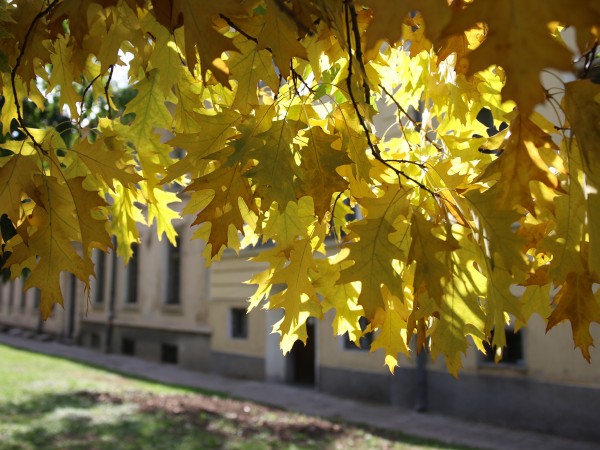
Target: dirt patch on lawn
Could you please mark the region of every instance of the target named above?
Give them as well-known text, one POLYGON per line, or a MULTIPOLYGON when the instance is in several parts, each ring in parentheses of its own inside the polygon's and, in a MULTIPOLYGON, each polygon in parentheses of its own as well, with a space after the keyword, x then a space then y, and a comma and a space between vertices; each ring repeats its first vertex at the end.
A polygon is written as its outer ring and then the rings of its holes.
POLYGON ((192 425, 205 427, 209 430, 215 421, 230 423, 235 429, 237 434, 243 436, 250 436, 259 432, 267 432, 282 441, 312 440, 317 441, 330 439, 344 432, 344 427, 339 424, 316 417, 305 416, 297 413, 293 413, 249 402, 198 394, 176 395, 169 395, 134 392, 119 394, 79 391, 76 395, 95 402, 115 404, 132 403, 137 405, 140 412, 150 414, 163 413, 169 416, 178 418, 192 425))

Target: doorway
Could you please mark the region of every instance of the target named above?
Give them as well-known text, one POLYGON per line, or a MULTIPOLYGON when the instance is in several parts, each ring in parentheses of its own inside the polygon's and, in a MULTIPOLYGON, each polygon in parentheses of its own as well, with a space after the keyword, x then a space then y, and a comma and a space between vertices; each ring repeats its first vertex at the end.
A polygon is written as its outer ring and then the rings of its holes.
POLYGON ((311 317, 306 325, 308 338, 305 346, 301 341, 297 341, 293 346, 290 352, 288 369, 289 379, 291 383, 308 386, 315 386, 315 371, 316 367, 315 362, 316 357, 315 334, 315 324, 311 317))

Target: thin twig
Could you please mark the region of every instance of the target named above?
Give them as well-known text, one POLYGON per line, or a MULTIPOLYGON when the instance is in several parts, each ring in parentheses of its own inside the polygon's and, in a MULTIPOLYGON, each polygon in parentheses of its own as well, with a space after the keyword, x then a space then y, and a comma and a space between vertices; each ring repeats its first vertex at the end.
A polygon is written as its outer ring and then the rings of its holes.
POLYGON ((11 83, 17 114, 17 120, 25 133, 31 140, 35 148, 39 150, 42 154, 46 155, 47 151, 43 149, 30 132, 25 123, 21 110, 18 93, 16 87, 16 76, 27 47, 28 41, 37 23, 52 10, 59 0, 53 0, 48 6, 37 14, 32 21, 27 31, 23 40, 19 54, 16 60, 15 65, 11 71, 11 83))
POLYGON ((338 194, 335 199, 331 209, 331 217, 329 223, 330 230, 334 229, 335 223, 335 209, 337 205, 337 203, 343 194, 345 192, 343 191, 339 193, 338 194))
POLYGON ((386 159, 386 162, 391 163, 410 164, 416 165, 417 166, 425 170, 426 169, 426 165, 424 163, 416 161, 401 159, 386 159))
MULTIPOLYGON (((388 96, 393 102, 396 106, 412 124, 416 127, 420 127, 420 124, 413 119, 410 115, 394 97, 383 85, 379 84, 379 86, 388 96)), ((438 150, 438 152, 443 153, 443 149, 436 144, 432 139, 427 136, 427 131, 423 132, 423 136, 427 142, 428 142, 438 150)))
POLYGON ((112 119, 111 101, 110 100, 108 89, 113 75, 114 69, 114 65, 110 65, 109 68, 109 74, 106 82, 104 86, 104 91, 107 102, 108 109, 107 114, 109 119, 112 119))
POLYGON ((292 78, 294 82, 294 86, 296 90, 298 89, 296 84, 296 80, 300 80, 301 82, 312 95, 315 91, 312 87, 308 85, 301 75, 292 67, 291 62, 290 64, 290 71, 292 75, 292 78))
POLYGON ((371 96, 370 92, 370 88, 367 82, 366 74, 366 70, 364 64, 362 52, 360 36, 360 32, 358 24, 358 16, 355 8, 353 3, 349 3, 350 13, 352 22, 352 26, 355 42, 355 55, 361 69, 363 73, 363 88, 365 92, 365 102, 370 105, 370 100, 371 96))
MULTIPOLYGON (((226 16, 220 13, 220 17, 232 28, 238 32, 247 39, 252 41, 258 44, 258 39, 255 37, 249 34, 244 31, 229 18, 226 16)), ((270 49, 267 50, 271 51, 270 49)))
POLYGON ((314 33, 305 25, 293 11, 288 8, 285 4, 283 0, 274 0, 281 12, 282 12, 295 23, 299 30, 310 36, 314 33))
POLYGON ((86 87, 83 92, 81 98, 82 98, 80 115, 77 122, 78 127, 80 127, 83 116, 84 109, 85 95, 86 97, 88 91, 92 86, 102 75, 102 73, 99 73, 86 87))
POLYGON ((596 39, 594 44, 591 49, 582 56, 585 58, 584 68, 581 74, 581 78, 585 79, 588 75, 591 68, 593 62, 596 57, 596 55, 599 45, 598 39, 596 39))
MULTIPOLYGON (((348 68, 348 74, 346 81, 349 96, 362 128, 364 130, 368 145, 375 159, 389 168, 395 173, 400 181, 401 176, 414 183, 419 187, 434 196, 437 194, 421 182, 411 176, 396 168, 382 157, 379 149, 372 141, 371 134, 364 118, 361 113, 352 89, 352 77, 353 73, 352 68, 352 52, 353 48, 352 43, 350 13, 350 4, 351 0, 344 0, 345 8, 346 37, 347 41, 349 61, 348 68)), ((356 45, 360 47, 360 40, 356 45)))

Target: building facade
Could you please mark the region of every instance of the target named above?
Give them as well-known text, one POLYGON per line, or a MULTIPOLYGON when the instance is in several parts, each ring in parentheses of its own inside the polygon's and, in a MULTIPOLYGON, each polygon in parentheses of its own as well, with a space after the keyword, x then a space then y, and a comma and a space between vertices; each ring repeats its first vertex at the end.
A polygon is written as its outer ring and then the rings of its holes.
MULTIPOLYGON (((573 346, 569 323, 562 324, 546 333, 544 321, 535 315, 524 330, 508 334, 509 341, 504 362, 495 364, 471 347, 463 360, 464 367, 457 380, 448 374, 442 357, 433 362, 426 354, 403 360, 393 376, 383 365, 383 357, 369 352, 369 337, 363 339, 360 349, 342 336, 332 336, 331 315, 321 321, 309 322, 307 346, 298 343, 286 357, 281 354, 278 335, 271 334, 272 327, 281 317, 281 311, 255 310, 246 315, 247 299, 253 292, 253 286, 243 283, 263 267, 247 260, 255 250, 224 254, 222 261, 207 269, 202 256, 203 243, 191 240, 190 226, 183 222, 179 228, 181 246, 174 247, 165 239, 159 242, 153 229, 145 231, 129 266, 111 254, 95 254, 97 277, 92 283, 88 299, 81 285, 69 275, 63 278, 64 308, 56 307, 51 317, 43 323, 39 317, 39 293, 33 290, 22 293, 22 278, 0 286, 0 327, 7 331, 55 336, 88 347, 225 375, 281 383, 302 384, 334 395, 427 410, 434 413, 563 435, 568 437, 600 441, 597 413, 600 409, 600 352, 592 347, 592 361, 589 365, 573 346)), ((600 326, 596 324, 590 329, 594 338, 600 343, 600 326)))

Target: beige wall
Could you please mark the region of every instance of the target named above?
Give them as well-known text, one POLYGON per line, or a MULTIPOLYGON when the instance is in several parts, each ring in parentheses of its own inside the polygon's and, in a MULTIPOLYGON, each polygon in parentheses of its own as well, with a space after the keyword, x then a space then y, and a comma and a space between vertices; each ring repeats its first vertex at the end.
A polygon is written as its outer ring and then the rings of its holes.
MULTIPOLYGON (((36 331, 38 327, 40 311, 35 305, 35 297, 36 293, 34 289, 23 292, 23 282, 22 278, 18 278, 6 284, 0 284, 0 324, 36 331), (12 295, 12 307, 9 307, 10 301, 12 295)), ((63 335, 66 330, 66 310, 59 305, 55 305, 52 314, 43 324, 43 332, 50 333, 56 335, 63 335)), ((66 304, 70 298, 70 275, 64 274, 61 277, 61 287, 66 304)))
MULTIPOLYGON (((128 282, 127 269, 122 258, 117 259, 117 275, 115 289, 115 325, 156 328, 166 330, 205 333, 209 331, 207 293, 208 272, 201 256, 203 245, 200 241, 191 239, 192 232, 187 223, 181 221, 176 227, 181 237, 180 288, 180 303, 176 305, 166 304, 167 287, 168 253, 169 241, 164 237, 159 242, 155 229, 145 229, 141 231, 141 242, 138 248, 138 294, 136 303, 127 303, 128 282)), ((107 254, 104 290, 104 301, 99 303, 95 297, 97 280, 93 280, 91 286, 91 301, 89 311, 84 320, 90 322, 105 322, 111 288, 112 254, 107 254)))
MULTIPOLYGON (((472 344, 463 358, 463 369, 460 373, 523 378, 537 381, 600 386, 600 351, 596 348, 590 347, 591 363, 586 362, 579 349, 574 348, 571 326, 567 320, 546 333, 546 326, 543 320, 538 316, 534 314, 522 332, 524 363, 518 366, 503 364, 496 365, 482 362, 482 356, 472 344)), ((440 356, 437 360, 429 363, 428 369, 446 372, 444 358, 440 356)), ((600 344, 600 324, 593 324, 590 329, 594 341, 600 344)))
POLYGON ((254 309, 248 316, 248 339, 231 338, 230 317, 231 308, 240 308, 247 309, 248 305, 247 300, 254 292, 256 286, 242 283, 251 278, 254 273, 264 270, 265 266, 246 260, 256 252, 248 251, 243 253, 239 257, 232 252, 226 252, 221 261, 212 264, 210 275, 210 322, 212 326, 211 349, 217 352, 230 353, 265 358, 266 331, 265 311, 258 308, 254 309))
MULTIPOLYGON (((594 384, 600 387, 600 352, 597 347, 591 347, 591 364, 582 357, 580 350, 574 348, 573 340, 570 322, 564 322, 552 329, 546 334, 545 330, 546 326, 541 318, 534 316, 528 323, 527 327, 524 331, 525 335, 525 351, 526 365, 529 376, 536 379, 547 381, 558 381, 571 383, 594 384)), ((589 328, 596 345, 600 346, 600 324, 594 324, 589 328)))
MULTIPOLYGON (((126 270, 122 260, 118 260, 115 309, 117 325, 205 334, 211 334, 211 351, 268 359, 277 356, 267 341, 270 331, 265 310, 256 309, 248 315, 248 339, 235 339, 231 337, 230 322, 230 308, 247 308, 247 300, 256 287, 243 283, 265 267, 246 260, 257 251, 245 251, 239 257, 232 252, 226 252, 221 261, 206 269, 201 253, 203 243, 190 240, 191 229, 183 222, 178 226, 182 234, 181 304, 177 306, 164 305, 167 240, 158 241, 153 230, 143 230, 140 250, 138 300, 135 305, 126 304, 126 270)), ((591 347, 592 361, 588 364, 583 358, 579 349, 574 349, 570 323, 565 322, 546 333, 543 321, 535 315, 523 331, 524 365, 516 367, 482 364, 481 356, 472 345, 463 358, 464 374, 528 378, 532 380, 571 384, 600 386, 600 350, 591 347)), ((343 337, 333 336, 331 324, 333 310, 317 327, 317 362, 320 366, 344 370, 387 374, 381 351, 371 352, 343 349, 343 337)), ((13 288, 8 284, 1 285, 0 324, 36 330, 38 323, 38 313, 34 309, 34 290, 26 292, 25 310, 21 310, 21 279, 16 279, 13 288), (8 309, 10 291, 13 295, 12 310, 8 309)), ((82 285, 78 284, 75 327, 80 327, 80 321, 106 324, 112 257, 109 253, 106 258, 104 302, 98 303, 94 301, 96 281, 92 279, 89 304, 82 285)), ((57 306, 54 313, 43 325, 46 332, 63 336, 66 330, 67 311, 57 306)), ((443 356, 428 363, 428 370, 446 372, 443 356)), ((66 301, 70 298, 70 276, 65 274, 61 283, 66 301)), ((415 367, 415 357, 409 360, 401 356, 400 367, 415 367)), ((600 342, 600 325, 594 324, 590 329, 596 342, 600 342)))
MULTIPOLYGON (((331 311, 326 314, 324 319, 318 326, 318 361, 320 366, 364 372, 388 374, 390 372, 384 364, 385 355, 381 349, 371 352, 366 350, 352 349, 344 349, 344 336, 334 336, 331 324, 334 316, 334 311, 331 311)), ((414 357, 410 360, 403 355, 399 355, 399 365, 405 368, 414 366, 414 357)))

